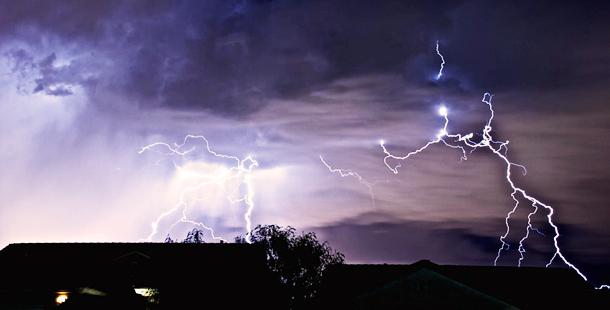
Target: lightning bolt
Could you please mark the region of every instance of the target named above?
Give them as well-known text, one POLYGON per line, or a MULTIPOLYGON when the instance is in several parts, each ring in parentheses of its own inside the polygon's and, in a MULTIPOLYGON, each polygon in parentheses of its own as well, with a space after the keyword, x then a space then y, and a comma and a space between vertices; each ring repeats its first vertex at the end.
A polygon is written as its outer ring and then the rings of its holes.
POLYGON ((559 233, 559 229, 553 222, 554 209, 550 206, 529 195, 525 190, 517 186, 512 179, 512 168, 517 167, 522 170, 525 176, 527 172, 524 166, 512 162, 507 158, 507 153, 509 141, 502 142, 493 140, 491 135, 494 112, 492 104, 492 94, 485 93, 482 100, 489 107, 490 115, 480 135, 481 139, 479 142, 472 141, 474 134, 470 133, 466 135, 456 134, 448 134, 447 127, 449 122, 447 109, 443 107, 439 110, 439 114, 445 117, 445 123, 443 128, 438 135, 436 140, 429 142, 423 147, 404 156, 396 156, 391 154, 386 148, 382 141, 381 146, 386 155, 384 162, 388 168, 396 174, 401 164, 392 167, 388 164, 387 159, 392 158, 398 160, 404 160, 414 155, 422 152, 431 145, 441 143, 453 148, 461 149, 462 153, 461 160, 466 160, 466 148, 470 148, 472 152, 477 149, 487 149, 497 156, 506 165, 505 177, 512 191, 510 195, 515 202, 513 209, 507 215, 505 219, 507 229, 505 234, 499 238, 502 244, 494 261, 495 266, 503 250, 508 250, 509 244, 504 241, 511 230, 508 222, 511 215, 516 211, 519 206, 519 198, 527 199, 535 210, 528 215, 528 223, 525 237, 520 240, 519 250, 521 257, 519 260, 519 266, 523 259, 525 251, 523 244, 528 237, 530 231, 537 231, 531 224, 531 216, 536 213, 540 206, 548 211, 547 220, 548 224, 552 227, 555 233, 553 241, 555 251, 553 256, 546 265, 547 267, 551 265, 555 259, 560 259, 568 266, 574 270, 586 281, 586 276, 574 265, 567 260, 562 253, 558 243, 559 233), (463 145, 453 145, 445 140, 452 137, 454 143, 459 143, 463 145))
MULTIPOLYGON (((488 106, 490 115, 481 133, 477 133, 479 143, 473 140, 475 133, 463 134, 450 134, 447 130, 449 122, 448 109, 444 106, 440 107, 437 113, 445 119, 444 125, 437 135, 435 140, 430 141, 422 147, 403 156, 396 156, 389 152, 385 146, 385 142, 381 139, 380 144, 385 155, 383 164, 395 174, 399 174, 397 169, 401 167, 400 162, 425 151, 430 146, 441 143, 448 147, 460 150, 462 154, 460 161, 467 160, 467 148, 471 153, 478 149, 486 149, 492 152, 506 166, 505 178, 511 189, 511 197, 515 203, 513 207, 507 214, 505 218, 506 232, 500 238, 501 246, 494 261, 495 266, 503 251, 509 250, 510 245, 505 241, 510 232, 509 218, 517 211, 519 204, 519 198, 529 201, 533 209, 528 215, 525 236, 520 240, 518 249, 520 256, 517 266, 521 265, 526 253, 524 244, 532 231, 545 235, 532 225, 531 217, 538 212, 541 207, 547 210, 547 223, 552 227, 554 232, 553 243, 555 252, 545 267, 549 267, 556 259, 560 259, 565 264, 574 270, 587 282, 587 277, 573 264, 566 259, 559 246, 558 241, 560 235, 558 226, 553 223, 554 208, 529 195, 525 190, 517 186, 512 179, 512 168, 519 168, 524 175, 528 174, 526 168, 522 165, 509 161, 507 154, 509 141, 494 141, 491 135, 492 124, 495 114, 492 104, 492 97, 491 93, 485 93, 481 101, 488 106), (395 166, 391 166, 387 160, 392 159, 399 161, 395 166)), ((323 163, 332 173, 338 173, 343 177, 351 176, 359 180, 359 182, 369 188, 369 192, 374 201, 372 187, 375 183, 367 182, 358 174, 350 170, 333 169, 320 157, 323 163)), ((436 80, 441 78, 445 63, 444 57, 439 50, 439 41, 436 41, 436 52, 442 62, 436 80)), ((610 285, 602 285, 596 289, 610 289, 610 285)))
MULTIPOLYGON (((534 231, 538 233, 543 236, 545 236, 544 233, 540 232, 538 229, 533 227, 531 223, 531 217, 535 214, 537 213, 538 209, 539 209, 537 205, 533 204, 532 205, 535 211, 530 212, 528 215, 527 227, 525 236, 520 240, 518 250, 520 254, 520 257, 518 263, 519 268, 524 258, 524 254, 526 253, 523 243, 529 238, 530 231, 534 231)), ((499 257, 500 253, 500 249, 497 258, 496 256, 496 262, 499 257)), ((504 246, 504 241, 503 244, 504 246)))
POLYGON ((459 141, 464 141, 464 140, 472 137, 472 134, 467 136, 463 137, 459 135, 452 135, 448 134, 447 129, 449 121, 448 116, 448 111, 446 107, 442 106, 439 110, 439 115, 444 116, 445 122, 443 129, 441 129, 437 135, 437 139, 429 142, 421 148, 411 152, 404 156, 397 156, 393 155, 387 150, 385 146, 385 142, 383 140, 379 141, 383 151, 386 155, 384 159, 385 164, 394 174, 398 174, 398 168, 401 167, 400 163, 393 167, 392 168, 388 162, 389 158, 395 159, 399 161, 404 160, 423 151, 432 145, 437 144, 441 142, 447 146, 456 149, 460 149, 463 155, 462 154, 461 160, 467 160, 466 151, 462 146, 456 145, 452 145, 448 143, 443 139, 446 137, 455 138, 459 141))
POLYGON ((361 176, 358 173, 354 172, 350 169, 339 169, 333 168, 325 162, 321 154, 319 157, 323 164, 327 167, 330 172, 340 174, 341 177, 352 177, 356 178, 359 182, 364 185, 369 189, 369 195, 370 193, 373 208, 377 209, 376 208, 375 201, 375 196, 373 190, 373 186, 379 183, 385 182, 386 183, 394 181, 397 182, 401 182, 398 180, 383 180, 372 182, 372 183, 367 181, 361 176))
POLYGON ((142 241, 146 241, 150 242, 158 232, 159 223, 166 217, 175 212, 182 211, 182 217, 172 224, 168 230, 168 232, 179 223, 188 223, 201 227, 210 232, 211 236, 214 240, 218 240, 227 241, 220 237, 216 236, 213 229, 200 222, 193 221, 186 216, 188 205, 185 198, 190 198, 200 201, 205 201, 207 198, 196 198, 198 193, 203 189, 212 186, 219 187, 222 192, 231 204, 244 203, 248 206, 243 218, 246 222, 246 242, 251 243, 251 215, 254 208, 254 204, 252 199, 254 194, 250 181, 251 177, 249 174, 258 163, 249 156, 244 159, 240 159, 234 156, 225 155, 217 153, 211 150, 207 139, 202 136, 189 135, 184 138, 181 144, 176 144, 173 147, 166 143, 158 142, 143 147, 138 154, 148 151, 158 152, 163 157, 155 163, 157 164, 173 156, 178 156, 188 160, 196 159, 198 156, 188 157, 195 150, 195 146, 186 150, 182 150, 189 141, 199 139, 204 141, 207 152, 218 158, 234 161, 233 165, 229 167, 222 166, 210 173, 203 173, 200 171, 187 169, 183 166, 177 165, 175 161, 172 161, 177 172, 183 179, 195 181, 196 185, 183 189, 176 204, 170 209, 159 216, 156 221, 152 223, 152 231, 148 237, 142 241), (235 192, 237 192, 241 184, 245 184, 246 194, 235 197, 235 192), (229 190, 230 183, 238 189, 229 190))
POLYGON ((441 78, 443 69, 444 69, 445 61, 443 55, 440 53, 439 48, 439 41, 437 41, 436 44, 436 51, 437 55, 441 58, 442 63, 441 63, 439 72, 436 78, 437 81, 441 78))

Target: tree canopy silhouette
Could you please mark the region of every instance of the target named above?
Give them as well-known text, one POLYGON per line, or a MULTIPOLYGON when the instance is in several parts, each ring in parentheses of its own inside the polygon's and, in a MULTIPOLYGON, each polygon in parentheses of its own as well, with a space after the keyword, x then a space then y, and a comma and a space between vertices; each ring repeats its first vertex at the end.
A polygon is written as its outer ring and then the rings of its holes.
MULTIPOLYGON (((300 235, 295 234, 295 229, 289 226, 285 228, 274 225, 257 226, 250 234, 251 243, 260 244, 265 247, 267 255, 267 265, 272 275, 277 281, 282 294, 292 309, 309 301, 315 296, 317 288, 321 282, 324 270, 331 265, 344 263, 344 255, 331 249, 328 242, 319 243, 314 232, 304 233, 300 235)), ((238 237, 234 239, 238 243, 247 242, 244 238, 238 237)))
POLYGON ((203 241, 204 232, 201 230, 194 228, 192 231, 188 232, 187 236, 184 240, 180 241, 172 239, 168 234, 164 242, 167 243, 205 243, 204 239, 203 241))

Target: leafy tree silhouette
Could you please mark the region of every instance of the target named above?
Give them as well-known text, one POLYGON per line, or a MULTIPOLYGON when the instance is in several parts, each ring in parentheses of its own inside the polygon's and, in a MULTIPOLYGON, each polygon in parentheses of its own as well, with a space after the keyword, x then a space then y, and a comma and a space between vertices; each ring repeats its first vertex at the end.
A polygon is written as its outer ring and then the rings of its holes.
MULTIPOLYGON (((331 249, 328 242, 319 243, 315 234, 311 232, 300 235, 295 234, 295 229, 289 226, 285 228, 274 225, 258 225, 250 234, 251 243, 260 244, 265 247, 267 255, 267 264, 272 276, 277 282, 282 297, 291 309, 298 308, 305 305, 315 297, 316 291, 321 281, 324 270, 330 265, 343 264, 345 256, 331 249)), ((245 239, 241 237, 235 237, 235 243, 246 243, 245 239)))
POLYGON ((188 232, 187 237, 183 240, 179 242, 179 241, 170 238, 169 234, 168 234, 164 242, 167 243, 206 243, 203 239, 204 232, 195 228, 192 231, 188 232))
MULTIPOLYGON (((328 266, 344 263, 345 256, 331 248, 327 242, 320 243, 314 232, 303 233, 299 235, 295 234, 295 229, 289 226, 284 228, 276 225, 259 225, 250 232, 250 243, 262 245, 265 249, 267 257, 267 266, 273 279, 278 287, 280 293, 278 302, 293 309, 305 306, 314 299, 317 290, 322 280, 323 272, 328 266)), ((171 239, 169 235, 165 238, 165 243, 206 243, 203 239, 204 231, 196 229, 189 232, 184 240, 171 239)), ((235 243, 247 243, 245 238, 239 236, 235 238, 235 243)))

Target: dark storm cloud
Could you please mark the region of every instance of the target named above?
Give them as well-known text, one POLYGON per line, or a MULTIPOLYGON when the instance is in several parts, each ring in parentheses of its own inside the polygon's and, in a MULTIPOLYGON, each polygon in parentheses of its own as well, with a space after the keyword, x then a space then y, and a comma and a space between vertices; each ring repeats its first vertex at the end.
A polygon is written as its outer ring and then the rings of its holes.
POLYGON ((84 85, 88 80, 82 76, 86 71, 86 66, 79 66, 83 64, 71 63, 59 66, 56 65, 57 57, 54 52, 38 61, 27 51, 23 49, 13 49, 3 54, 11 65, 11 74, 18 76, 18 81, 16 85, 17 91, 22 95, 34 94, 40 92, 53 96, 68 96, 73 94, 73 87, 79 85, 84 85))
POLYGON ((11 74, 15 74, 17 78, 16 88, 18 93, 22 95, 26 95, 32 92, 34 87, 35 83, 29 83, 34 79, 37 72, 37 66, 32 56, 28 54, 25 50, 21 49, 17 49, 5 53, 4 55, 12 65, 12 68, 10 68, 11 74))
POLYGON ((44 90, 47 94, 55 96, 65 96, 73 94, 72 90, 68 87, 57 83, 66 79, 61 77, 62 72, 57 70, 53 67, 53 63, 56 59, 56 54, 51 54, 46 58, 41 61, 38 65, 42 77, 35 80, 36 87, 33 91, 33 93, 39 92, 44 90))
POLYGON ((438 263, 479 264, 484 265, 492 264, 497 253, 500 243, 497 236, 483 234, 488 228, 478 232, 473 228, 487 224, 483 222, 475 223, 443 222, 394 219, 390 218, 380 219, 377 212, 377 220, 371 221, 371 214, 365 214, 327 226, 315 228, 320 235, 339 251, 345 254, 350 262, 413 262, 423 259, 428 259, 438 263))
POLYGON ((41 34, 52 33, 68 41, 80 39, 87 40, 99 40, 106 32, 104 22, 110 18, 120 10, 123 14, 127 14, 134 18, 152 14, 167 7, 170 1, 118 1, 114 0, 104 1, 85 1, 71 0, 49 1, 26 0, 22 1, 1 1, 0 6, 0 33, 8 37, 16 37, 31 41, 41 40, 41 34))
MULTIPOLYGON (((279 1, 262 3, 245 2, 241 5, 201 5, 188 8, 189 13, 177 10, 177 15, 186 20, 192 29, 179 28, 183 33, 194 32, 194 36, 186 36, 179 49, 171 50, 178 55, 174 58, 159 54, 159 49, 153 49, 157 55, 150 55, 150 51, 145 51, 142 58, 151 59, 134 66, 132 72, 156 72, 146 78, 156 83, 153 88, 159 90, 165 105, 170 107, 210 109, 217 112, 242 115, 254 111, 273 98, 293 98, 307 95, 335 79, 357 75, 379 73, 400 73, 404 70, 408 59, 427 51, 430 38, 449 24, 447 18, 441 14, 431 14, 431 6, 410 6, 395 2, 382 3, 376 2, 354 4, 347 1, 328 2, 324 1, 279 1), (163 79, 164 83, 156 80, 162 74, 157 70, 169 60, 180 66, 180 78, 173 80, 163 79), (212 17, 208 10, 216 12, 212 17)), ((151 83, 145 79, 134 79, 138 83, 151 83)))
MULTIPOLYGON (((603 52, 610 44, 600 36, 609 25, 604 17, 608 7, 604 4, 541 3, 503 4, 474 1, 447 4, 442 1, 345 1, 179 1, 175 2, 11 1, 1 3, 0 30, 7 37, 17 37, 33 42, 44 42, 44 36, 57 36, 65 46, 81 41, 99 56, 112 60, 100 82, 84 84, 106 92, 122 92, 141 108, 159 107, 209 111, 228 116, 244 116, 258 110, 274 98, 286 99, 307 96, 338 79, 375 74, 397 74, 407 81, 442 89, 489 91, 542 88, 553 89, 595 83, 609 67, 603 52), (441 48, 451 63, 440 83, 432 83, 430 73, 438 70, 438 58, 432 52, 435 40, 441 40, 441 48)), ((69 95, 72 91, 47 67, 47 74, 37 83, 36 90, 58 95, 69 95)), ((53 60, 48 58, 40 62, 41 70, 53 60)))
MULTIPOLYGON (((44 41, 40 35, 58 36, 63 46, 82 41, 101 56, 111 59, 113 64, 105 75, 106 80, 95 84, 97 88, 105 84, 110 92, 119 90, 132 98, 141 108, 154 107, 209 110, 222 115, 247 115, 257 110, 274 98, 293 98, 307 95, 337 78, 381 73, 406 74, 410 69, 412 60, 419 55, 429 53, 430 43, 451 26, 446 11, 455 6, 436 2, 411 3, 407 1, 366 1, 355 4, 351 1, 181 1, 169 3, 161 2, 43 2, 3 3, 3 15, 0 31, 35 42, 44 41)), ((54 95, 70 95, 70 89, 60 87, 48 90, 49 74, 37 84, 36 91, 44 90, 54 95)), ((52 64, 52 59, 46 58, 44 65, 52 64)))
POLYGON ((486 91, 516 90, 547 90, 581 87, 585 85, 599 86, 605 73, 610 67, 610 63, 604 54, 610 43, 605 36, 610 30, 610 25, 607 18, 610 7, 606 1, 525 1, 509 2, 469 1, 451 13, 452 30, 447 36, 450 45, 444 49, 452 66, 447 70, 449 75, 456 74, 469 81, 472 87, 486 91))

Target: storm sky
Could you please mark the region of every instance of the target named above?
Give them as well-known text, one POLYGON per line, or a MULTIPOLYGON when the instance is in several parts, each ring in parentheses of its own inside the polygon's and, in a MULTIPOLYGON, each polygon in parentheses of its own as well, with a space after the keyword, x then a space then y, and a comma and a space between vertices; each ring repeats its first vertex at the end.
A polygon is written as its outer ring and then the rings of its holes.
MULTIPOLYGON (((300 231, 314 231, 353 263, 411 263, 424 258, 443 264, 493 264, 507 227, 504 219, 514 206, 503 162, 489 151, 478 149, 460 162, 461 152, 439 143, 402 162, 397 175, 385 166, 381 139, 390 153, 401 157, 435 139, 444 122, 438 107, 448 107, 449 133, 481 133, 491 111, 481 100, 486 92, 493 94, 493 138, 509 142, 508 158, 527 168, 527 176, 513 166, 514 181, 532 196, 554 208, 553 220, 561 234, 559 241, 563 254, 597 285, 610 283, 610 139, 610 27, 609 4, 583 1, 329 1, 0 1, 0 247, 17 242, 132 242, 150 237, 154 221, 179 203, 181 191, 190 185, 178 170, 199 169, 203 174, 236 162, 209 155, 203 139, 190 139, 182 150, 194 150, 193 157, 164 156, 168 149, 160 146, 140 154, 142 148, 154 142, 182 143, 187 135, 205 136, 212 151, 242 159, 250 156, 259 163, 248 174, 254 207, 251 223, 289 225, 300 231), (350 169, 371 185, 371 190, 354 177, 344 177, 327 169, 320 157, 334 169, 350 169), (435 80, 442 62, 435 49, 437 41, 446 62, 441 80, 435 80)), ((226 191, 213 184, 189 195, 187 217, 213 228, 216 235, 228 240, 246 233, 244 215, 248 206, 244 202, 230 203, 226 197, 242 197, 249 187, 238 178, 226 191)), ((553 229, 547 222, 548 210, 540 209, 530 220, 542 234, 530 231, 523 266, 544 266, 553 255, 553 229)), ((531 204, 522 199, 510 221, 509 248, 497 262, 502 265, 518 265, 518 242, 525 235, 531 204)), ((150 240, 163 241, 167 234, 179 239, 195 226, 183 222, 167 230, 182 214, 181 208, 159 221, 159 231, 150 240)))

